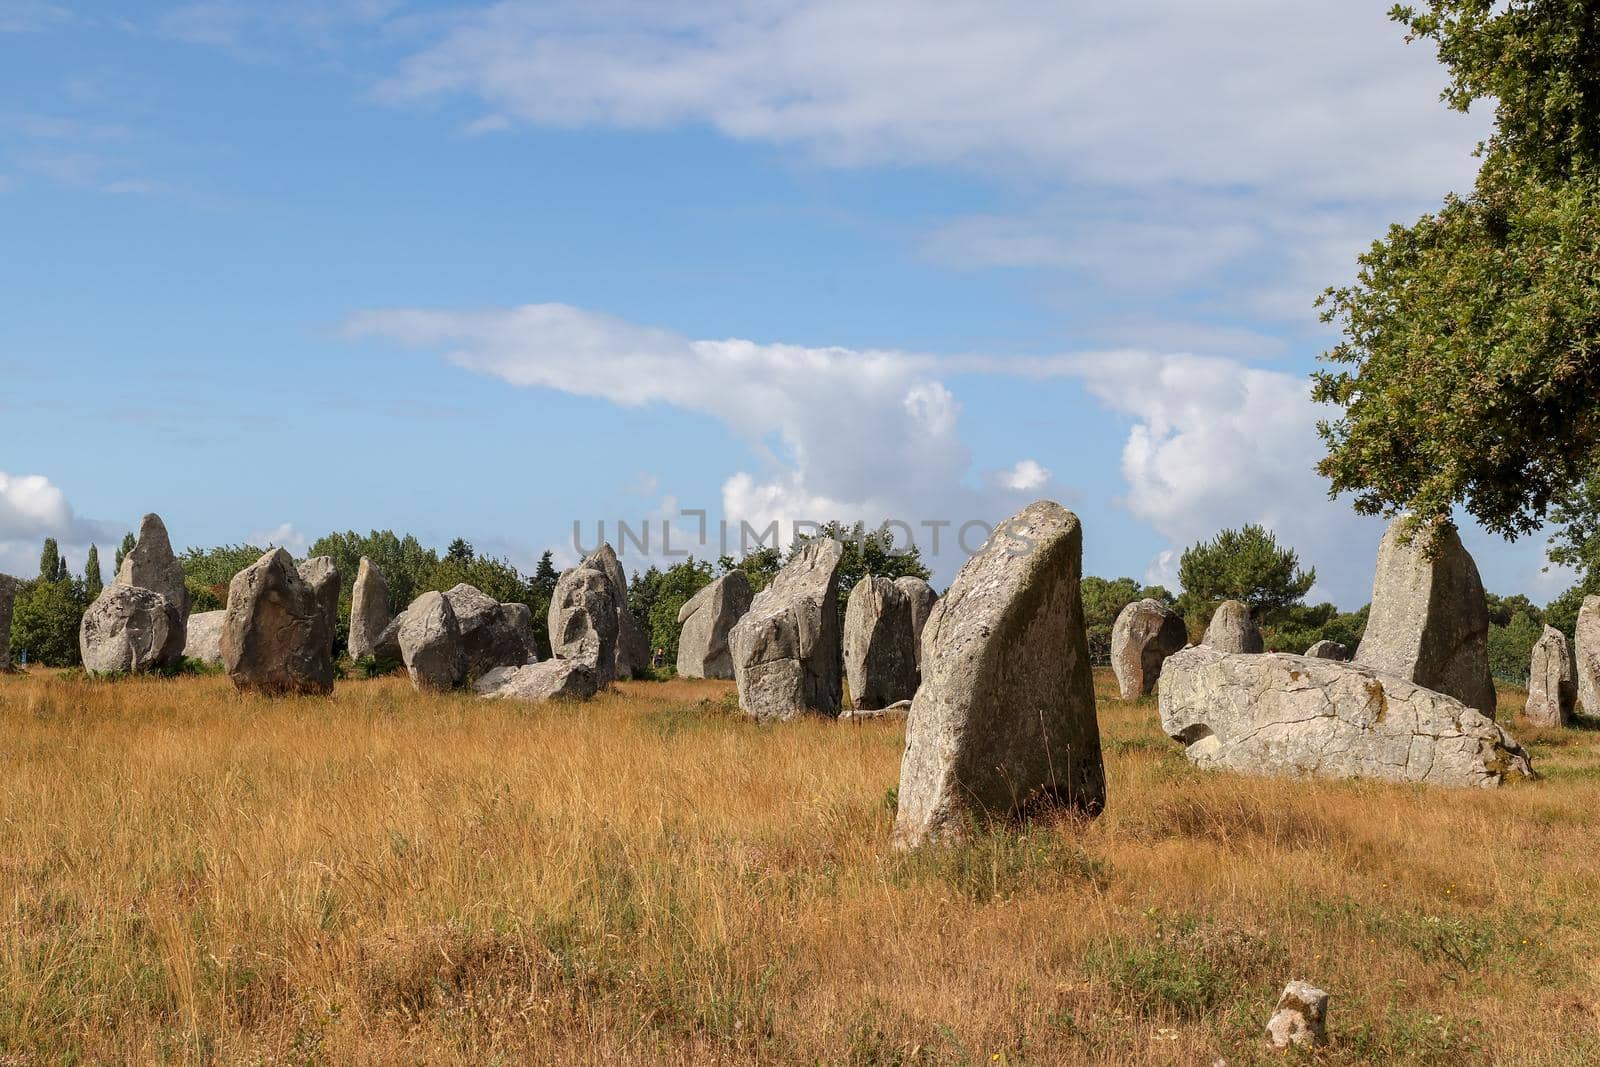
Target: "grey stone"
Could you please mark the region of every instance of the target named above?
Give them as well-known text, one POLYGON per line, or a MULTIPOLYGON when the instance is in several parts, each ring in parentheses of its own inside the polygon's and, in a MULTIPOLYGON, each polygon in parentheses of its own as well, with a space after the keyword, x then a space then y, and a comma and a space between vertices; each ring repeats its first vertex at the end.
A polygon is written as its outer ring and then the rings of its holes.
POLYGON ((186 627, 186 640, 183 657, 205 663, 220 666, 223 661, 221 649, 222 632, 226 614, 225 609, 191 614, 186 627))
POLYGON ((867 576, 861 579, 850 592, 847 602, 843 632, 844 665, 853 707, 864 710, 880 709, 915 696, 918 682, 916 647, 910 597, 889 578, 867 576))
POLYGON ((457 622, 467 675, 475 678, 497 667, 520 666, 529 661, 529 643, 507 616, 503 605, 471 585, 460 583, 445 593, 457 622))
POLYGON ((1160 689, 1160 713, 1164 732, 1186 746, 1189 760, 1201 768, 1223 768, 1251 775, 1289 777, 1367 778, 1460 787, 1495 787, 1508 777, 1533 777, 1529 755, 1489 717, 1453 698, 1367 666, 1285 654, 1233 655, 1200 645, 1167 659, 1160 689))
POLYGON ((1187 646, 1187 629, 1183 617, 1153 597, 1129 603, 1118 615, 1112 631, 1110 655, 1113 672, 1119 684, 1121 699, 1131 700, 1154 692, 1165 658, 1187 646))
POLYGON ((1040 500, 1002 524, 962 569, 929 618, 923 641, 922 683, 910 707, 899 785, 894 841, 901 848, 964 835, 975 821, 1021 815, 1048 804, 1096 815, 1105 804, 1105 780, 1080 587, 1082 531, 1077 517, 1056 503, 1040 500))
POLYGON ((147 671, 176 666, 181 662, 185 639, 185 628, 176 607, 162 594, 147 588, 115 584, 106 587, 81 618, 79 635, 80 653, 85 670, 92 674, 106 674, 147 671))
POLYGON ((649 637, 639 622, 628 609, 628 581, 623 567, 609 543, 604 541, 599 548, 585 559, 585 564, 600 570, 605 574, 612 588, 612 595, 617 611, 617 631, 613 678, 626 679, 645 676, 652 656, 649 637))
POLYGON ((1286 986, 1268 1023, 1266 1036, 1271 1047, 1277 1050, 1285 1050, 1292 1047, 1316 1048, 1327 1044, 1327 1012, 1329 1000, 1328 993, 1306 982, 1293 981, 1286 986))
POLYGON ((548 623, 554 658, 588 663, 594 671, 597 687, 606 688, 615 678, 618 617, 612 582, 601 568, 586 562, 564 572, 558 580, 548 613, 548 623))
POLYGON ((159 516, 153 513, 144 516, 134 548, 125 556, 114 580, 116 585, 150 589, 160 594, 178 610, 181 622, 187 619, 190 612, 190 601, 182 566, 172 549, 167 529, 159 516))
POLYGON ((394 616, 374 641, 372 655, 380 660, 400 663, 403 659, 399 641, 399 631, 404 622, 405 611, 403 610, 394 616))
POLYGON ((938 595, 925 579, 907 575, 895 579, 895 584, 910 599, 913 628, 913 640, 917 663, 920 669, 921 657, 921 644, 927 621, 938 599, 938 595))
POLYGON ((748 579, 743 571, 734 570, 701 589, 680 608, 677 619, 681 627, 676 668, 679 676, 689 678, 733 679, 735 675, 728 639, 732 628, 750 608, 752 595, 748 579))
MULTIPOLYGON (((378 656, 382 635, 393 619, 386 580, 380 568, 365 557, 361 557, 352 589, 351 612, 348 643, 348 651, 352 660, 378 656)), ((397 640, 393 648, 394 655, 386 658, 399 659, 397 640)))
POLYGON ((274 694, 327 694, 333 690, 332 623, 325 598, 303 579, 288 552, 280 548, 267 551, 258 561, 235 575, 230 584, 221 638, 222 663, 237 689, 274 694))
POLYGON ((1576 629, 1576 666, 1579 702, 1585 715, 1591 717, 1600 717, 1600 596, 1586 596, 1579 611, 1576 629))
POLYGON ((518 666, 495 668, 477 680, 474 687, 480 697, 542 702, 554 699, 581 700, 594 696, 597 690, 594 671, 585 663, 571 660, 552 660, 518 666))
POLYGON ((447 691, 464 681, 467 669, 467 660, 462 644, 461 632, 450 599, 436 590, 422 593, 406 610, 398 634, 401 656, 415 689, 422 691, 447 691))
POLYGON ((839 716, 839 722, 863 722, 883 719, 896 720, 903 720, 908 717, 912 701, 904 700, 879 709, 844 709, 839 716))
POLYGON ((12 666, 10 655, 10 639, 15 597, 20 587, 20 582, 9 576, 0 573, 0 672, 9 671, 12 666))
POLYGON ((297 571, 302 579, 311 589, 327 620, 327 627, 330 659, 336 637, 341 586, 341 577, 333 558, 326 556, 307 558, 297 566, 297 571))
POLYGON ((522 663, 532 663, 538 660, 538 651, 533 630, 533 618, 532 609, 526 604, 519 602, 502 602, 501 607, 506 622, 523 646, 523 656, 522 663))
POLYGON ((1260 653, 1264 651, 1264 641, 1247 605, 1237 600, 1228 600, 1217 606, 1201 643, 1222 652, 1245 653, 1260 653))
POLYGON ((1546 626, 1541 637, 1534 645, 1531 657, 1528 695, 1524 714, 1531 724, 1552 727, 1567 725, 1571 721, 1577 697, 1576 671, 1570 646, 1564 633, 1554 627, 1546 626))
POLYGON ((1320 640, 1306 650, 1305 655, 1310 658, 1324 659, 1342 662, 1348 662, 1352 658, 1350 649, 1341 643, 1330 640, 1320 640))
POLYGON ((1439 531, 1431 559, 1425 547, 1430 529, 1420 527, 1411 543, 1403 543, 1405 516, 1390 524, 1380 544, 1368 624, 1353 661, 1402 678, 1453 697, 1493 718, 1497 698, 1488 664, 1487 639, 1489 624, 1486 598, 1476 565, 1452 526, 1439 531))
POLYGON ((731 628, 729 642, 741 709, 759 721, 786 720, 808 711, 836 717, 841 705, 840 648, 840 622, 837 604, 838 569, 842 558, 842 545, 829 538, 817 538, 806 544, 753 600, 749 611, 731 628))

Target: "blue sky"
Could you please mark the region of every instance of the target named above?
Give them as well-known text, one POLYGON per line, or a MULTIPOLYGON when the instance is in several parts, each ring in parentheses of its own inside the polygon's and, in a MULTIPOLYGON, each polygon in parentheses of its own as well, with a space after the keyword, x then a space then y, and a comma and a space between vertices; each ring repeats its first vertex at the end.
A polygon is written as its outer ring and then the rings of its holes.
MULTIPOLYGON (((528 567, 546 546, 571 559, 573 522, 659 522, 693 508, 733 522, 841 518, 995 522, 1040 495, 1062 500, 1084 519, 1087 572, 1174 581, 1174 552, 1224 526, 1265 521, 1319 569, 1319 594, 1351 607, 1365 602, 1380 525, 1326 499, 1305 378, 1329 339, 1311 304, 1321 287, 1346 280, 1365 241, 1470 183, 1483 116, 1454 116, 1436 101, 1442 70, 1366 0, 1078 2, 855 0, 433 4, 390 2, 140 5, 0 1, 0 570, 31 574, 40 537, 58 536, 74 561, 159 510, 179 545, 277 539, 295 550, 326 529, 393 527, 440 545, 459 535, 528 567)), ((1489 587, 1548 600, 1567 581, 1542 571, 1539 538, 1508 546, 1467 530, 1489 587)), ((947 581, 962 558, 947 539, 935 569, 947 581)))

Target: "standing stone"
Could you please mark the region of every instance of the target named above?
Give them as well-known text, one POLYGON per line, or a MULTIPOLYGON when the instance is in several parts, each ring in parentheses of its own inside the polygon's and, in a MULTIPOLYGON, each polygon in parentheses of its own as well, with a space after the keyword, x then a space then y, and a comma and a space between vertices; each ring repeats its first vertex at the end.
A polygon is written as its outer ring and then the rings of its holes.
POLYGON ((1038 501, 1000 526, 980 550, 967 561, 929 619, 924 637, 923 680, 911 706, 899 784, 894 840, 899 847, 913 847, 934 839, 962 837, 972 822, 998 817, 1017 817, 1047 803, 1096 815, 1105 804, 1105 781, 1080 588, 1082 533, 1077 517, 1054 502, 1038 501))
POLYGON ((463 649, 460 629, 450 599, 436 591, 422 593, 407 609, 398 633, 398 638, 403 660, 415 689, 422 691, 447 691, 459 684, 465 676, 467 661, 463 649))
POLYGON ((553 699, 582 700, 593 696, 597 692, 593 670, 586 664, 571 660, 551 660, 545 662, 495 668, 474 682, 474 690, 480 697, 538 702, 545 702, 553 699))
POLYGON ((1532 649, 1528 695, 1524 714, 1530 723, 1539 726, 1563 726, 1571 721, 1577 697, 1577 689, 1573 657, 1565 634, 1553 627, 1546 626, 1541 637, 1532 649))
POLYGON ((113 584, 149 589, 159 593, 178 610, 181 623, 190 615, 190 602, 182 566, 172 549, 167 529, 159 516, 153 513, 144 516, 134 548, 125 556, 113 584))
POLYGON ((1487 643, 1489 624, 1486 598, 1476 565, 1452 526, 1439 531, 1432 559, 1425 548, 1429 529, 1420 527, 1411 543, 1402 543, 1404 515, 1390 524, 1380 544, 1368 626, 1353 661, 1403 678, 1455 698, 1493 718, 1497 698, 1488 664, 1487 643))
POLYGON ((15 597, 20 585, 17 580, 0 573, 0 672, 10 671, 12 664, 10 656, 10 637, 15 597))
POLYGON ((837 602, 838 569, 844 551, 837 541, 824 537, 811 540, 773 578, 770 584, 753 598, 751 608, 730 631, 729 643, 741 709, 759 721, 787 720, 808 710, 836 717, 841 707, 840 624, 837 602))
POLYGON ((624 569, 609 542, 605 542, 584 560, 585 564, 600 570, 605 574, 611 586, 617 614, 617 631, 613 677, 623 679, 641 677, 646 674, 651 658, 650 640, 643 628, 627 607, 628 597, 628 583, 624 569))
POLYGON ((1111 664, 1120 688, 1122 700, 1131 700, 1154 692, 1164 659, 1187 646, 1187 629, 1182 616, 1152 597, 1129 603, 1118 615, 1113 628, 1111 642, 1111 664))
POLYGON ((752 594, 747 576, 742 571, 734 570, 701 589, 680 608, 677 619, 681 627, 676 671, 680 677, 730 679, 735 676, 728 640, 730 631, 751 606, 752 594))
POLYGON ((889 578, 867 576, 861 579, 848 595, 843 634, 844 665, 853 708, 864 710, 880 709, 915 696, 918 678, 911 599, 889 578))
POLYGON ((1351 653, 1348 647, 1341 643, 1330 640, 1320 640, 1308 648, 1304 654, 1309 658, 1324 659, 1342 662, 1348 662, 1351 658, 1351 653))
POLYGON ((1306 982, 1294 981, 1287 985, 1267 1026, 1267 1040, 1274 1050, 1284 1050, 1294 1047, 1315 1048, 1327 1044, 1326 1019, 1329 997, 1328 993, 1306 982))
POLYGON ((186 641, 183 653, 185 658, 218 666, 222 664, 221 640, 226 610, 191 614, 186 627, 186 641))
POLYGON ((919 669, 921 662, 921 643, 926 624, 933 608, 939 598, 927 581, 918 577, 908 575, 896 578, 895 583, 910 600, 913 629, 913 642, 919 669))
POLYGON ((177 666, 181 661, 185 640, 185 629, 176 607, 163 595, 150 589, 125 585, 107 586, 85 613, 80 623, 79 643, 83 666, 91 674, 140 672, 177 666))
POLYGON ((268 551, 255 563, 236 574, 230 583, 221 639, 222 663, 237 689, 273 694, 330 694, 333 688, 332 623, 325 598, 303 579, 288 552, 280 548, 268 551))
POLYGON ((1226 653, 1202 646, 1187 649, 1167 659, 1160 687, 1160 716, 1164 732, 1185 746, 1188 759, 1198 767, 1226 769, 1250 775, 1288 777, 1366 778, 1457 787, 1497 787, 1508 777, 1534 777, 1528 754, 1494 721, 1456 699, 1364 665, 1276 653, 1257 655, 1226 653))
POLYGON ((1264 651, 1264 640, 1246 604, 1236 600, 1227 600, 1217 607, 1201 643, 1222 652, 1245 653, 1260 653, 1264 651))
POLYGON ((386 579, 378 566, 363 556, 360 560, 352 591, 351 613, 348 642, 348 651, 352 660, 378 656, 379 640, 385 629, 393 619, 389 603, 386 579))
POLYGON ((520 662, 524 664, 538 662, 538 651, 533 628, 533 615, 530 606, 520 602, 501 602, 501 607, 506 623, 517 636, 523 647, 523 657, 520 662))
POLYGON ((297 566, 297 572, 311 589, 318 603, 326 616, 330 659, 336 638, 338 611, 341 588, 341 576, 332 558, 327 556, 309 558, 297 566))
POLYGON ((1585 715, 1589 717, 1600 717, 1600 596, 1585 596, 1578 617, 1576 631, 1576 666, 1579 702, 1585 715))
POLYGON ((457 622, 467 675, 476 678, 495 668, 506 666, 520 666, 528 662, 529 653, 528 643, 508 618, 503 605, 471 585, 461 583, 445 593, 457 622))
POLYGON ((585 662, 592 668, 598 688, 606 688, 615 678, 618 617, 612 582, 603 569, 585 562, 562 573, 553 593, 548 615, 548 625, 554 658, 585 662))

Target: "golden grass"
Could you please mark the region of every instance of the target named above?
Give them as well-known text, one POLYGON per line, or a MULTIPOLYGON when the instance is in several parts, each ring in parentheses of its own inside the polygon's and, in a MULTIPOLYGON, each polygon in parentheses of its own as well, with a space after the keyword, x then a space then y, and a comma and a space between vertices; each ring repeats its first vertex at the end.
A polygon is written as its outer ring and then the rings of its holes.
POLYGON ((1516 728, 1547 780, 1494 792, 1450 792, 1373 784, 1252 780, 1194 772, 1159 731, 1152 702, 1123 703, 1099 680, 1110 797, 1105 816, 998 833, 961 848, 902 857, 886 849, 902 739, 896 723, 751 725, 734 716, 727 683, 635 683, 589 705, 533 708, 414 693, 399 679, 342 683, 330 701, 239 697, 222 677, 92 683, 37 673, 0 679, 0 1062, 437 1063, 1023 1063, 1186 1064, 1282 1062, 1261 1049, 1260 1033, 1280 986, 1301 977, 1331 990, 1334 1045, 1317 1063, 1600 1063, 1600 732, 1516 728))

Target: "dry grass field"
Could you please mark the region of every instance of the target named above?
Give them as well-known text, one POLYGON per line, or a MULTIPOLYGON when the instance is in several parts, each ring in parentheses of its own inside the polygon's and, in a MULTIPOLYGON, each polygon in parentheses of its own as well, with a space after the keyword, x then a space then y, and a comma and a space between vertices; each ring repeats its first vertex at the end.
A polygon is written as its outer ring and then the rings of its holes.
POLYGON ((519 1063, 1188 1064, 1285 1062, 1263 1050, 1259 1033, 1285 980, 1304 977, 1331 991, 1333 1045, 1315 1063, 1600 1063, 1600 732, 1515 729, 1547 779, 1494 792, 1457 793, 1363 783, 1277 782, 1195 773, 1158 730, 1154 703, 1123 704, 1100 678, 1100 710, 1110 786, 1109 811, 1093 824, 1061 820, 909 857, 886 849, 903 734, 899 725, 804 722, 760 728, 735 717, 728 683, 635 683, 589 705, 530 708, 414 694, 401 679, 341 683, 331 701, 241 698, 222 677, 95 682, 41 673, 0 678, 0 1063, 519 1063))

